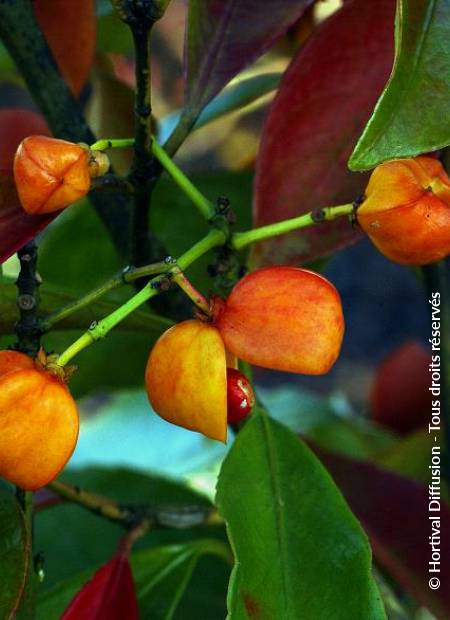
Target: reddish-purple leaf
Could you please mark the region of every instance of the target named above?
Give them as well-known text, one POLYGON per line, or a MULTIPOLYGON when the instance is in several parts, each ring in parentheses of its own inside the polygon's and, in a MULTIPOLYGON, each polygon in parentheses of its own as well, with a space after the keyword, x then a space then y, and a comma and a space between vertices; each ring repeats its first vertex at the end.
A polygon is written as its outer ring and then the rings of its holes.
POLYGON ((191 0, 189 4, 188 26, 185 55, 187 88, 186 103, 195 117, 202 109, 238 73, 272 46, 315 0, 264 0, 244 0, 191 0))
MULTIPOLYGON (((393 58, 393 37, 395 0, 380 0, 376 2, 352 0, 321 25, 292 62, 284 77, 265 124, 257 165, 254 209, 255 225, 260 226, 296 216, 314 209, 353 201, 364 189, 367 178, 363 175, 348 172, 347 160, 389 75, 393 58)), ((326 255, 356 239, 358 235, 345 220, 321 225, 264 242, 255 249, 255 262, 259 264, 298 264, 326 255)))
POLYGON ((42 229, 53 219, 54 215, 34 216, 27 215, 21 207, 15 187, 13 175, 13 160, 16 149, 21 140, 27 136, 34 134, 49 135, 49 131, 43 117, 29 110, 13 109, 0 110, 0 264, 42 229))
POLYGON ((126 551, 121 550, 108 562, 102 566, 75 596, 65 611, 61 620, 138 620, 139 616, 133 579, 126 551))
POLYGON ((432 524, 429 516, 440 517, 440 529, 442 533, 450 531, 450 509, 442 498, 439 512, 428 512, 429 499, 428 489, 411 480, 386 471, 370 463, 355 461, 346 457, 334 455, 315 450, 340 488, 354 513, 360 520, 369 537, 376 560, 401 586, 442 620, 450 618, 450 566, 446 558, 450 557, 450 540, 442 534, 440 541, 441 573, 428 573, 429 563, 432 559, 429 538, 432 534, 432 524), (429 585, 429 579, 436 575, 442 583, 438 589, 432 590, 429 585))

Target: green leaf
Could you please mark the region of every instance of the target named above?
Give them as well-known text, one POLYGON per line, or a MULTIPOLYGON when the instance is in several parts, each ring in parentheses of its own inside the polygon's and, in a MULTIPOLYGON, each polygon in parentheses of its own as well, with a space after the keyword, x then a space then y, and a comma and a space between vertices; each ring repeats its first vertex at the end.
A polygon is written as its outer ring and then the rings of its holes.
POLYGON ((0 599, 0 617, 5 620, 15 617, 15 613, 19 604, 24 587, 27 572, 31 541, 23 513, 12 491, 1 485, 0 490, 0 570, 1 576, 0 599))
POLYGON ((389 431, 375 424, 359 415, 354 414, 350 405, 344 397, 328 396, 323 396, 305 389, 286 384, 275 388, 262 387, 258 386, 258 395, 270 416, 287 426, 297 434, 301 434, 314 441, 315 445, 334 452, 360 459, 370 458, 375 455, 397 445, 397 437, 389 431))
POLYGON ((447 116, 450 99, 450 50, 448 44, 450 36, 450 0, 398 0, 396 20, 396 55, 391 77, 349 161, 350 169, 357 170, 372 168, 384 160, 413 156, 450 145, 450 127, 444 120, 447 116))
POLYGON ((44 232, 39 242, 39 250, 38 269, 42 276, 45 284, 51 284, 63 291, 76 293, 85 292, 98 285, 125 266, 121 261, 107 232, 93 208, 84 200, 64 211, 44 232))
MULTIPOLYGON (((183 544, 163 546, 133 553, 130 558, 131 567, 135 584, 141 618, 150 618, 154 620, 170 620, 178 606, 201 558, 208 555, 214 556, 225 562, 230 562, 229 546, 224 543, 213 539, 202 539, 183 544)), ((57 585, 42 596, 38 606, 37 620, 59 620, 63 611, 74 595, 95 571, 97 567, 77 575, 71 579, 57 585)))
POLYGON ((133 42, 130 29, 118 16, 115 12, 111 11, 111 3, 106 2, 108 10, 102 7, 101 13, 98 17, 97 22, 97 48, 101 51, 107 53, 113 53, 127 55, 132 53, 133 49, 133 42))
POLYGON ((228 598, 229 618, 233 620, 255 617, 313 620, 385 619, 385 614, 371 571, 371 553, 366 535, 348 507, 329 475, 311 451, 289 430, 271 419, 262 411, 258 411, 240 433, 223 465, 218 484, 216 502, 227 523, 236 558, 236 564, 231 577, 228 598))

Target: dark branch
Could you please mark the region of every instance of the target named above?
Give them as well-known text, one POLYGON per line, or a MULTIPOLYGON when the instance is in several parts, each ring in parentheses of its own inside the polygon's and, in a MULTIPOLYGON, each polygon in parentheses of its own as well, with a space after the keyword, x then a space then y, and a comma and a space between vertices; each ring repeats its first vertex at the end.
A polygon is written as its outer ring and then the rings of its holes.
MULTIPOLYGON (((64 80, 61 76, 43 35, 34 17, 31 0, 0 0, 0 37, 26 82, 32 96, 45 118, 53 134, 60 138, 76 142, 94 143, 96 139, 86 122, 77 103, 64 80)), ((99 215, 109 232, 120 254, 127 260, 127 244, 129 225, 130 202, 127 193, 118 191, 112 197, 93 190, 90 197, 99 215)))
POLYGON ((20 318, 16 325, 16 329, 17 341, 15 345, 16 349, 29 355, 34 357, 38 352, 40 345, 40 331, 38 314, 39 292, 39 287, 41 283, 41 279, 36 271, 37 263, 37 247, 35 241, 31 240, 18 252, 18 256, 20 263, 20 272, 16 283, 18 288, 17 304, 20 312, 20 318))

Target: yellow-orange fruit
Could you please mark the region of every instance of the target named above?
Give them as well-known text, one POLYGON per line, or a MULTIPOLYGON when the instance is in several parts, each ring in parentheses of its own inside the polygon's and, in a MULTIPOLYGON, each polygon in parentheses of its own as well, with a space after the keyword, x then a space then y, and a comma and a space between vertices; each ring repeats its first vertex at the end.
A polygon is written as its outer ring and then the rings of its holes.
POLYGON ((169 422, 202 433, 208 437, 225 442, 227 434, 227 384, 225 348, 218 330, 211 325, 197 320, 189 320, 180 323, 169 329, 158 339, 149 356, 145 376, 146 389, 151 404, 156 413, 169 422))
POLYGON ((285 266, 260 269, 244 277, 234 288, 226 301, 217 298, 213 300, 213 321, 220 333, 227 348, 239 358, 255 365, 279 370, 313 375, 327 373, 339 355, 344 332, 344 321, 340 297, 333 285, 323 277, 308 270, 285 266))
POLYGON ((70 457, 76 445, 79 425, 77 407, 68 389, 62 380, 42 368, 27 356, 21 353, 8 351, 0 351, 0 476, 26 490, 34 490, 46 484, 56 477, 70 457))
POLYGON ((19 197, 24 210, 30 214, 38 214, 47 213, 63 209, 85 195, 89 191, 91 183, 91 177, 89 169, 89 151, 80 145, 44 136, 29 136, 22 141, 17 149, 14 161, 14 176, 19 197))
POLYGON ((358 209, 357 218, 360 225, 380 252, 388 258, 401 264, 414 265, 422 265, 434 262, 443 258, 450 254, 450 179, 438 160, 430 157, 421 156, 416 158, 391 161, 381 164, 372 172, 365 194, 365 199, 358 209))

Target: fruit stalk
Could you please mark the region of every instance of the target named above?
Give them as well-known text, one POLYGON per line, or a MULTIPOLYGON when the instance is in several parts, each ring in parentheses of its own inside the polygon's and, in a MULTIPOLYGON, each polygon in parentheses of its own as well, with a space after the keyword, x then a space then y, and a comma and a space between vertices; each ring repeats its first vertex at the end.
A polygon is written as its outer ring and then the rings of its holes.
MULTIPOLYGON (((184 193, 188 196, 204 218, 208 220, 214 216, 215 212, 214 206, 197 188, 174 162, 166 151, 157 141, 154 136, 152 137, 151 146, 152 153, 162 166, 184 193)), ((113 148, 126 148, 135 145, 135 139, 103 139, 96 142, 90 146, 90 150, 105 150, 113 148)))
MULTIPOLYGON (((59 356, 58 364, 63 367, 76 355, 84 349, 98 340, 104 338, 108 333, 112 329, 125 318, 140 306, 147 301, 158 294, 162 283, 166 276, 158 276, 147 283, 143 289, 112 313, 98 322, 94 322, 86 332, 71 345, 59 356)), ((180 257, 177 263, 178 268, 184 270, 209 250, 224 243, 225 239, 225 233, 221 230, 214 228, 201 240, 180 257)))
POLYGON ((240 250, 250 244, 287 233, 299 229, 315 225, 319 223, 336 219, 343 216, 351 216, 354 210, 353 203, 343 205, 327 207, 304 214, 298 217, 271 224, 241 233, 235 233, 232 238, 231 243, 232 247, 236 250, 240 250))
POLYGON ((152 141, 152 152, 166 171, 180 188, 191 200, 205 219, 209 220, 215 215, 215 207, 196 187, 173 161, 160 144, 154 139, 152 141))
POLYGON ((194 303, 196 306, 206 314, 209 314, 210 305, 208 300, 197 290, 180 269, 178 269, 175 267, 173 271, 173 280, 185 293, 194 303))
POLYGON ((164 273, 170 269, 170 264, 165 261, 161 261, 140 267, 126 268, 99 286, 92 290, 82 297, 68 304, 40 321, 40 328, 41 332, 47 332, 56 324, 73 314, 94 302, 109 292, 125 284, 131 283, 144 277, 164 273))

